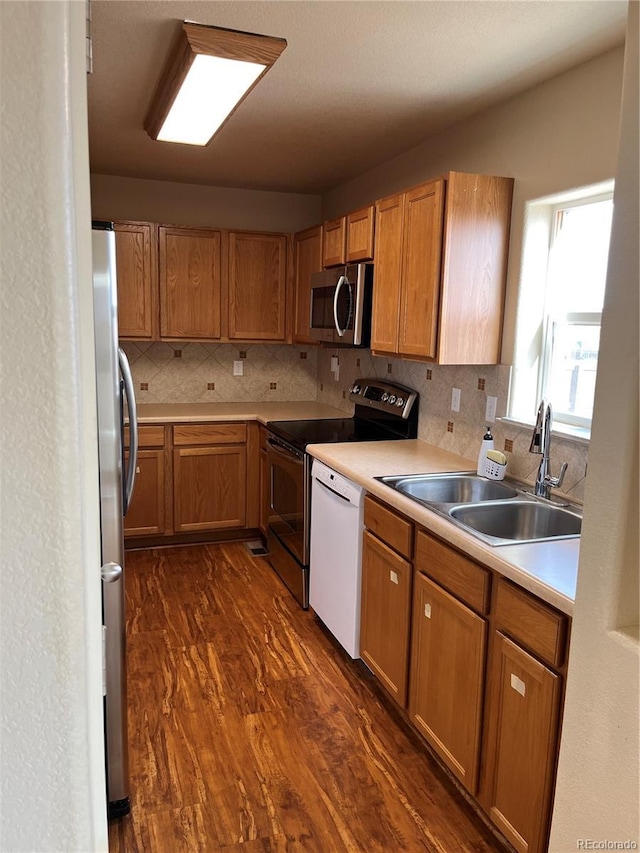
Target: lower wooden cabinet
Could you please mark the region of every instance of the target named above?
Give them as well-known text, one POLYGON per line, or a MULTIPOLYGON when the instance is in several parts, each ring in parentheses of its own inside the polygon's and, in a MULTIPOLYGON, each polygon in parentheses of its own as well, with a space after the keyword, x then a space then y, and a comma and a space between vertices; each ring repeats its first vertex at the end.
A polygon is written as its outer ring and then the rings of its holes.
POLYGON ((477 802, 503 835, 519 853, 546 853, 555 780, 570 626, 570 618, 497 573, 481 565, 424 530, 414 531, 413 522, 368 495, 365 500, 362 568, 361 657, 400 706, 406 710, 411 723, 477 802))
POLYGON ((409 634, 412 582, 412 564, 366 530, 363 539, 360 650, 362 658, 401 707, 406 707, 409 651, 409 634))
POLYGON ((475 794, 477 788, 481 735, 481 716, 484 687, 485 653, 487 622, 420 572, 415 577, 412 631, 411 676, 409 713, 413 722, 471 794, 475 794))
POLYGON ((501 633, 496 631, 493 644, 488 692, 488 721, 485 754, 486 773, 483 782, 482 804, 492 820, 520 853, 543 853, 547 848, 547 839, 556 761, 561 691, 560 677, 501 633))
MULTIPOLYGON (((125 536, 129 539, 176 536, 178 542, 189 541, 186 535, 255 529, 258 525, 263 484, 260 480, 259 457, 259 428, 257 423, 235 422, 207 422, 178 424, 146 425, 139 427, 139 445, 136 480, 131 506, 124 522, 125 536)), ((129 434, 127 426, 124 437, 125 449, 128 458, 129 434)))
MULTIPOLYGON (((166 504, 165 498, 166 484, 165 430, 163 425, 146 425, 139 427, 138 435, 139 446, 134 487, 131 504, 124 519, 124 537, 162 535, 167 531, 166 504)), ((125 465, 129 465, 129 455, 128 450, 130 442, 129 427, 124 428, 125 465)))
POLYGON ((247 499, 246 479, 247 473, 247 424, 239 422, 183 424, 173 426, 173 491, 174 533, 213 531, 245 527, 247 515, 246 507, 247 499))
MULTIPOLYGON (((138 451, 136 478, 131 504, 124 519, 124 531, 126 536, 163 535, 165 531, 165 455, 164 450, 147 450, 143 449, 138 451)), ((128 465, 128 453, 124 458, 128 465)))

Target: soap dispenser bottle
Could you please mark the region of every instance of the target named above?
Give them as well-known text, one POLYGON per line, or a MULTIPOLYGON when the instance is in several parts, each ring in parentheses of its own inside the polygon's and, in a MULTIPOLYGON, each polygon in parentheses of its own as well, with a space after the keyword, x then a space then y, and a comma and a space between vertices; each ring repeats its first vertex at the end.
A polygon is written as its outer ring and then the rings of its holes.
POLYGON ((487 451, 494 449, 494 440, 491 433, 491 429, 488 425, 481 444, 478 457, 477 474, 480 476, 486 476, 486 462, 487 458, 486 455, 487 451))

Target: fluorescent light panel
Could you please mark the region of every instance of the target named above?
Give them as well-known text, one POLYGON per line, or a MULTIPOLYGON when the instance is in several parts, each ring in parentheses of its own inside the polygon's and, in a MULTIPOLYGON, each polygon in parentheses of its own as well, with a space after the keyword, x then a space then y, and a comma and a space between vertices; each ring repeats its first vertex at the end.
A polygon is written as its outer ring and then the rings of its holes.
POLYGON ((157 137, 161 141, 174 142, 202 146, 206 145, 223 122, 265 69, 266 65, 200 54, 195 58, 157 137))
POLYGON ((208 26, 185 21, 178 33, 145 120, 145 129, 151 138, 163 141, 205 146, 243 99, 275 62, 287 45, 284 39, 208 26))

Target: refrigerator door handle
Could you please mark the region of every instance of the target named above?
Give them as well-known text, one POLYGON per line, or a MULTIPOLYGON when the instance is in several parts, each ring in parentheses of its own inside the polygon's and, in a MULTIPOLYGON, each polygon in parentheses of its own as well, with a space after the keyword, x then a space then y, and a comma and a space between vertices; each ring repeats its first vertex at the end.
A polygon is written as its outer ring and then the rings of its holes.
POLYGON ((129 414, 130 440, 129 459, 125 480, 123 515, 127 514, 131 502, 135 481, 138 451, 138 434, 137 411, 131 369, 126 355, 120 346, 117 351, 120 369, 123 378, 125 395, 129 414))

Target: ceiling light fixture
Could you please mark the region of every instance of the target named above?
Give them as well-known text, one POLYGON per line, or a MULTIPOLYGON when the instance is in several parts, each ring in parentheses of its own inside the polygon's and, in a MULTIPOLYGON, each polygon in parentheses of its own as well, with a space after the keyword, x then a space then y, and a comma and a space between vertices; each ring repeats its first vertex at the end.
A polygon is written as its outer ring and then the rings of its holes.
POLYGON ((284 39, 192 23, 185 21, 169 57, 143 126, 150 137, 162 141, 204 146, 209 142, 251 90, 275 62, 287 45, 284 39))

